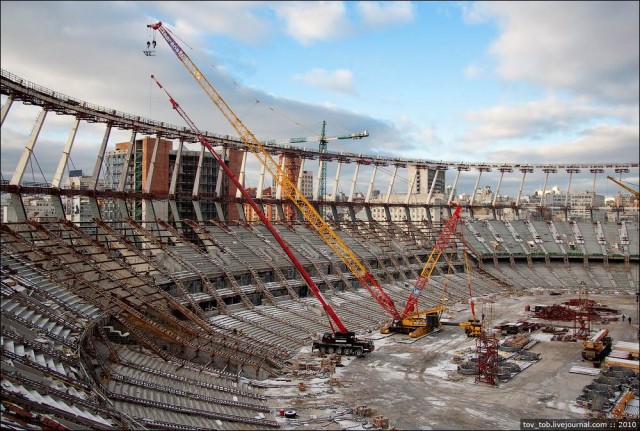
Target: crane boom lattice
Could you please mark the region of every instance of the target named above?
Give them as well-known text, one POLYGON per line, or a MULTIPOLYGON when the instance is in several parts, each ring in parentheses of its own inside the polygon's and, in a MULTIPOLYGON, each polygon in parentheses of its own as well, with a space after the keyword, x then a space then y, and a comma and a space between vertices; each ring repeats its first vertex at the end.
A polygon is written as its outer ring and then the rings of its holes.
POLYGON ((342 240, 330 227, 297 187, 288 177, 284 171, 272 157, 261 143, 236 115, 185 52, 169 33, 162 23, 147 25, 151 29, 159 31, 178 58, 205 92, 234 129, 248 149, 253 153, 281 187, 283 197, 290 199, 296 206, 307 221, 375 299, 378 304, 393 317, 397 319, 400 315, 392 300, 384 291, 376 279, 365 268, 355 255, 342 240))
POLYGON ((432 273, 435 268, 440 257, 448 245, 450 241, 451 236, 455 231, 461 210, 460 205, 457 205, 456 209, 444 226, 424 266, 422 271, 417 280, 410 294, 402 314, 403 319, 412 314, 417 313, 417 305, 420 294, 425 288, 432 273))
POLYGON ((174 108, 197 136, 200 142, 213 156, 231 180, 241 192, 245 198, 263 222, 303 277, 315 295, 322 305, 327 314, 336 325, 341 333, 347 333, 348 331, 333 309, 326 301, 306 270, 303 267, 271 223, 266 217, 255 201, 226 164, 220 155, 216 153, 208 141, 201 133, 195 124, 181 107, 163 87, 153 75, 151 77, 156 83, 167 95, 173 108, 174 108))

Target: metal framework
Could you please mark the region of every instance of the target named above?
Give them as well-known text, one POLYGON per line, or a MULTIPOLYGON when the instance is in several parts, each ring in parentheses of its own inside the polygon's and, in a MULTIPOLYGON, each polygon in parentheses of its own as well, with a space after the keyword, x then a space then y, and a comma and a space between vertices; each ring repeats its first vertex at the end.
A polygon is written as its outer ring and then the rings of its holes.
POLYGON ((353 252, 333 230, 273 158, 269 152, 236 115, 162 24, 159 22, 148 27, 159 31, 174 53, 245 143, 248 150, 253 153, 281 187, 283 198, 291 200, 302 214, 304 218, 322 238, 369 292, 383 309, 395 319, 401 318, 392 299, 386 294, 377 280, 364 266, 353 252))

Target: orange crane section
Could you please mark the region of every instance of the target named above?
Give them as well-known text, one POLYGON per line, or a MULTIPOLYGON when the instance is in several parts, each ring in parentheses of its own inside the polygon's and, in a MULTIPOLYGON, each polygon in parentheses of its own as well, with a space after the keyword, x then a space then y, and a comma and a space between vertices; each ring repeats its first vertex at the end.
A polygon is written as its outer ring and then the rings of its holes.
POLYGON ((297 187, 288 177, 284 171, 272 157, 261 143, 236 115, 171 35, 161 22, 147 25, 147 27, 160 32, 175 54, 235 130, 249 150, 253 153, 281 187, 283 196, 291 200, 301 212, 306 220, 369 292, 380 306, 395 319, 400 319, 400 315, 393 301, 384 291, 372 274, 368 272, 356 256, 341 239, 330 227, 297 187))

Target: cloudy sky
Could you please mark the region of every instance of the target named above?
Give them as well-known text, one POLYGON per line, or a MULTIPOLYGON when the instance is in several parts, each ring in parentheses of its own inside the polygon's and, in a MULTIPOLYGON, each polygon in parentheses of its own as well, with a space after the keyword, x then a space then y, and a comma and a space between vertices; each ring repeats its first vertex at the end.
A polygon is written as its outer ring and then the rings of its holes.
MULTIPOLYGON (((1 63, 3 69, 46 87, 77 98, 130 113, 182 125, 163 94, 151 85, 150 74, 155 74, 202 130, 235 135, 158 34, 156 56, 145 56, 146 42, 154 37, 145 25, 162 20, 244 123, 260 140, 319 135, 323 120, 327 121, 327 135, 334 136, 369 130, 370 137, 357 141, 330 141, 330 150, 434 160, 513 163, 572 163, 639 162, 639 2, 244 2, 1 2, 1 63)), ((8 179, 37 115, 37 108, 14 105, 2 129, 2 176, 8 179)), ((72 119, 49 114, 36 149, 40 169, 48 176, 68 135, 72 119)), ((82 125, 72 157, 74 166, 90 172, 105 126, 82 125)), ((114 133, 111 141, 128 140, 128 133, 114 133)), ((618 190, 603 180, 607 195, 618 190)), ((637 169, 625 179, 638 183, 637 169)), ((566 188, 566 177, 556 182, 566 188)))

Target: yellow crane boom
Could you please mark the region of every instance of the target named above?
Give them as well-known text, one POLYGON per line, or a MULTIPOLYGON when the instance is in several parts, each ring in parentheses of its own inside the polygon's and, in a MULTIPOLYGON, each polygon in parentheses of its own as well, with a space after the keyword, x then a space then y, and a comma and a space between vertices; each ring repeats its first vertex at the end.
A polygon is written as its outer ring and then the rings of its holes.
POLYGON ((399 319, 400 315, 392 300, 386 293, 372 274, 368 272, 356 256, 341 239, 330 227, 298 188, 288 177, 284 171, 272 157, 261 143, 236 115, 185 52, 169 33, 162 22, 146 26, 152 29, 159 31, 178 58, 209 97, 229 123, 233 127, 248 149, 253 153, 281 187, 283 197, 290 199, 300 211, 306 220, 358 279, 383 309, 389 313, 394 319, 399 319))
POLYGON ((640 200, 640 192, 635 190, 616 179, 610 176, 607 176, 607 178, 626 190, 633 194, 635 196, 636 200, 640 200))

